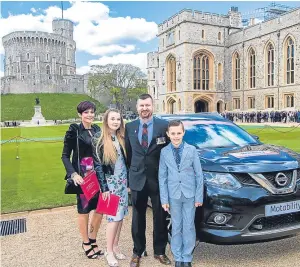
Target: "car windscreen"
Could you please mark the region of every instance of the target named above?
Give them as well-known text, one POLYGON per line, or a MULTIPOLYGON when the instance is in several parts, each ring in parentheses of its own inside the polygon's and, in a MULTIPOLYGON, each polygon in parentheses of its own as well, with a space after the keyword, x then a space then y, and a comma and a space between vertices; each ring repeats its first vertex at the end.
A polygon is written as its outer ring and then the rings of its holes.
POLYGON ((229 122, 223 121, 199 120, 187 120, 183 121, 183 125, 184 123, 186 134, 185 132, 184 140, 188 143, 196 146, 199 148, 207 148, 228 147, 239 146, 252 145, 257 144, 257 141, 250 135, 245 131, 233 124, 229 122))

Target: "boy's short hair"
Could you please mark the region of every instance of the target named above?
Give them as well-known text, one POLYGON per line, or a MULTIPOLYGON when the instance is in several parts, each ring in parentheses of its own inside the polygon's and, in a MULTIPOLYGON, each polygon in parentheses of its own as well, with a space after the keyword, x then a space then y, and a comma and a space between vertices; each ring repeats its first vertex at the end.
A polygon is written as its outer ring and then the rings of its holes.
POLYGON ((83 101, 79 103, 77 107, 77 112, 81 114, 85 111, 89 109, 92 109, 95 113, 96 109, 96 105, 93 102, 89 101, 83 101))
POLYGON ((175 126, 173 127, 180 126, 181 124, 183 131, 185 131, 184 126, 181 120, 173 120, 169 121, 167 130, 169 133, 169 128, 175 126))

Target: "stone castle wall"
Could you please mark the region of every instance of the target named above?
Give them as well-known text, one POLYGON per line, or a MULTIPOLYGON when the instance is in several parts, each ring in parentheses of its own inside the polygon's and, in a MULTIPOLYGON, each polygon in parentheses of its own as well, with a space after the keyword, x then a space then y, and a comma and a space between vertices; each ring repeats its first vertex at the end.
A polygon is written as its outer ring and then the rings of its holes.
POLYGON ((149 93, 153 94, 152 87, 156 84, 158 91, 158 97, 159 107, 157 112, 168 113, 168 104, 173 105, 172 109, 178 113, 187 112, 194 112, 194 103, 201 98, 208 103, 208 111, 216 111, 233 110, 232 97, 239 97, 241 101, 241 110, 248 110, 248 96, 255 96, 255 110, 265 110, 265 96, 269 94, 274 95, 275 109, 284 109, 284 93, 293 93, 295 98, 295 108, 300 110, 300 9, 296 9, 278 18, 245 28, 241 28, 241 14, 236 11, 229 11, 228 16, 204 13, 187 10, 178 13, 158 26, 159 31, 158 36, 159 48, 157 52, 148 53, 148 85, 149 93), (210 73, 210 90, 193 90, 193 56, 199 51, 203 51, 211 57, 213 67, 210 73), (292 37, 295 42, 295 82, 289 86, 286 82, 284 68, 284 43, 288 37, 292 37), (275 49, 275 84, 271 87, 267 87, 266 68, 266 47, 271 41, 275 49), (253 90, 249 88, 248 75, 248 52, 251 46, 256 50, 256 86, 253 90), (176 60, 176 92, 167 92, 167 60, 172 55, 176 60), (232 57, 235 52, 239 53, 241 60, 241 90, 233 90, 232 57), (155 56, 158 60, 153 61, 159 63, 158 67, 152 63, 155 56), (222 104, 222 109, 218 110, 218 104, 222 104), (155 72, 155 81, 151 74, 155 72), (222 75, 217 75, 219 69, 222 75), (173 35, 169 43, 170 38, 170 34, 173 35))

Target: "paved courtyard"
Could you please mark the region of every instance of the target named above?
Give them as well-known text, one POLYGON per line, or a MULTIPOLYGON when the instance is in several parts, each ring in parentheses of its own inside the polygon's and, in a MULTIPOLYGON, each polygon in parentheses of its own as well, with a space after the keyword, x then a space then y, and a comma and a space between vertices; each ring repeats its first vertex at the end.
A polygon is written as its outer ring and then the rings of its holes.
MULTIPOLYGON (((69 207, 50 210, 44 210, 15 214, 3 215, 1 219, 4 220, 16 218, 27 218, 27 232, 11 236, 1 237, 1 266, 6 267, 37 267, 41 266, 45 267, 60 266, 81 267, 85 266, 92 267, 100 267, 108 266, 103 257, 99 260, 89 260, 85 257, 81 248, 81 240, 77 231, 76 216, 76 211, 75 207, 69 207)), ((256 244, 232 246, 220 246, 201 243, 195 250, 194 267, 233 267, 237 266, 250 267, 260 266, 261 267, 294 267, 299 266, 300 252, 300 234, 298 236, 281 240, 256 244)), ((152 239, 152 211, 148 208, 147 215, 147 249, 149 256, 142 260, 142 267, 163 267, 153 258, 152 239)), ((132 243, 130 231, 131 219, 131 213, 125 221, 120 245, 124 253, 130 257, 132 250, 132 243)), ((98 235, 98 243, 100 248, 104 248, 105 244, 104 234, 106 222, 104 221, 98 235)), ((129 266, 129 260, 120 261, 120 267, 129 266)), ((170 249, 168 245, 167 250, 167 255, 171 257, 170 249)))

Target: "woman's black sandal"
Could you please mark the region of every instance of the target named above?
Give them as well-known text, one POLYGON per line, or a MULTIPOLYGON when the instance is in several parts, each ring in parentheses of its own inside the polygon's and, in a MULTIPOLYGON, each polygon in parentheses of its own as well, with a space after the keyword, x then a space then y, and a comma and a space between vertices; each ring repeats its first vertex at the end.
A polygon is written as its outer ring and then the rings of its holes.
POLYGON ((98 245, 96 243, 96 239, 93 239, 89 238, 89 239, 91 246, 94 250, 95 252, 95 248, 99 250, 98 251, 94 253, 100 256, 104 255, 104 253, 100 250, 98 249, 98 245))
POLYGON ((90 259, 97 259, 99 255, 97 252, 96 254, 93 248, 93 247, 90 242, 86 243, 83 242, 82 245, 82 247, 84 251, 86 256, 90 259), (91 248, 87 250, 85 250, 84 246, 91 246, 91 248), (93 250, 94 253, 93 254, 89 255, 93 250))

